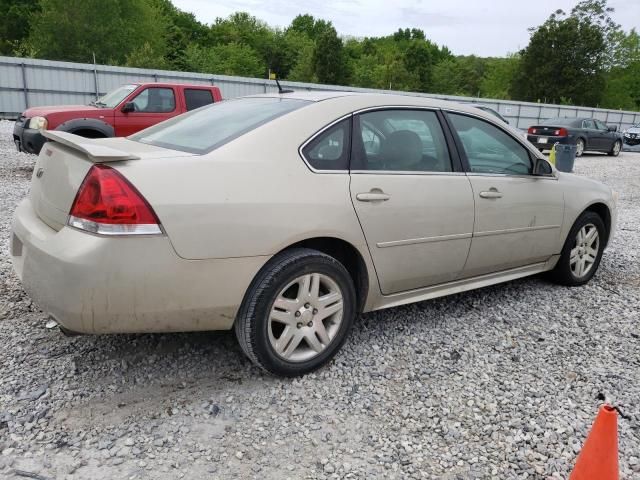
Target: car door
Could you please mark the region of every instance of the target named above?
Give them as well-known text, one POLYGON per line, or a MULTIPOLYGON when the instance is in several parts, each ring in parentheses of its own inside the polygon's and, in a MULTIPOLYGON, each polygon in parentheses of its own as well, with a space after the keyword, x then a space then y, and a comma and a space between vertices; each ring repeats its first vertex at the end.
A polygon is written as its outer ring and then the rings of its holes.
POLYGON ((441 124, 441 113, 433 110, 395 108, 363 112, 354 116, 351 164, 351 197, 368 245, 383 294, 391 294, 454 280, 460 275, 470 248, 474 216, 473 198, 470 183, 461 169, 459 159, 450 153, 441 124))
POLYGON ((596 127, 596 125, 593 119, 588 119, 582 121, 582 127, 587 140, 585 150, 599 150, 603 148, 603 139, 600 131, 596 127))
POLYGON ((545 261, 553 254, 559 253, 562 243, 559 237, 564 213, 564 197, 555 175, 543 176, 533 176, 533 154, 510 132, 488 121, 468 114, 447 112, 448 118, 468 172, 475 201, 475 221, 470 251, 462 276, 472 277, 545 261))
POLYGON ((115 128, 116 136, 127 136, 172 117, 180 113, 176 100, 176 93, 173 87, 164 86, 162 87, 147 87, 136 93, 134 97, 127 99, 115 112, 115 128), (130 101, 134 104, 135 110, 130 112, 123 112, 122 107, 130 101))
POLYGON ((608 151, 611 150, 615 141, 618 137, 616 132, 611 132, 606 124, 598 120, 594 120, 595 126, 598 132, 599 138, 599 146, 598 148, 604 151, 608 151))

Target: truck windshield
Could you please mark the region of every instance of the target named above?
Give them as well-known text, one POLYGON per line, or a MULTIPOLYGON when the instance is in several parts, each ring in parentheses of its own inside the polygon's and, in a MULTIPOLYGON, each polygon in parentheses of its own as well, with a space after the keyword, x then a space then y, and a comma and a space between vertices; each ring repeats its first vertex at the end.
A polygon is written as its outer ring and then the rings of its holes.
POLYGON ((137 88, 137 85, 124 85, 108 93, 93 103, 98 106, 106 108, 114 108, 132 92, 137 88))
POLYGON ((173 118, 144 130, 127 138, 135 141, 171 149, 200 154, 207 153, 256 128, 279 117, 311 103, 305 100, 274 97, 246 97, 238 99, 229 100, 203 107, 173 118))

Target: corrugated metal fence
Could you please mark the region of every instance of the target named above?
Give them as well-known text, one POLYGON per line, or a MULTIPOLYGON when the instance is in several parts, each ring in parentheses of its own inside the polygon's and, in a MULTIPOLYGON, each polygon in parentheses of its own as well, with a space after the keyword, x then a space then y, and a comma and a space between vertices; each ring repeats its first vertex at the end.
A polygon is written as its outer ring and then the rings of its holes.
MULTIPOLYGON (((142 69, 102 65, 97 65, 0 56, 0 118, 15 118, 28 107, 63 104, 86 104, 122 84, 136 82, 164 82, 214 84, 220 87, 224 98, 277 91, 274 82, 265 79, 261 79, 171 71, 142 69)), ((573 117, 580 116, 597 118, 610 125, 617 125, 620 130, 640 122, 640 113, 634 112, 522 102, 441 95, 357 88, 283 81, 281 85, 300 90, 347 90, 351 91, 396 93, 437 98, 466 103, 471 102, 481 103, 498 111, 516 127, 525 128, 547 118, 559 116, 573 117)))

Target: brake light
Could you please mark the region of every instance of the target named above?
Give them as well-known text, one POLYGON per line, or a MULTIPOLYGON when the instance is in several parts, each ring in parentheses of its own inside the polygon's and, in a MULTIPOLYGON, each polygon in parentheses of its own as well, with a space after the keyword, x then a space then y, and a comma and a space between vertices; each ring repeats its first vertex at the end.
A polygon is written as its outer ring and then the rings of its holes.
POLYGON ((161 234, 160 222, 152 209, 147 202, 131 183, 117 171, 110 167, 98 164, 91 167, 80 187, 71 208, 68 221, 69 226, 94 233, 108 235, 149 234, 161 234))
POLYGON ((528 132, 530 134, 536 134, 537 132, 537 130, 533 127, 529 127, 528 132))
POLYGON ((555 129, 553 136, 568 136, 568 132, 565 128, 555 129))

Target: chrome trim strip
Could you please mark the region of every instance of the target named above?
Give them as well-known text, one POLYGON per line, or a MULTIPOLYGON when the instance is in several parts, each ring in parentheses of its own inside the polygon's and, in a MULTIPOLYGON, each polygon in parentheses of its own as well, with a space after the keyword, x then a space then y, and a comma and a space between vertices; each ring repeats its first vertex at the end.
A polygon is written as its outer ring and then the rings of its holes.
POLYGON ((431 243, 451 240, 471 238, 474 235, 471 233, 463 233, 461 234, 454 234, 430 237, 418 238, 411 239, 382 242, 377 243, 376 246, 380 248, 384 248, 417 244, 426 243, 431 243))
POLYGON ((507 229, 492 231, 477 232, 472 236, 477 237, 481 237, 497 235, 505 234, 518 233, 530 231, 534 231, 552 229, 558 229, 562 227, 559 225, 546 225, 542 226, 526 227, 519 228, 507 229))
POLYGON ((495 173, 473 172, 466 172, 467 176, 474 177, 493 177, 516 178, 530 179, 532 180, 536 179, 558 180, 558 177, 556 176, 554 170, 554 174, 548 175, 527 175, 513 174, 495 173))
POLYGON ((428 171, 403 171, 381 170, 351 170, 350 174, 362 174, 385 175, 423 175, 446 176, 464 176, 466 172, 450 172, 428 171))

